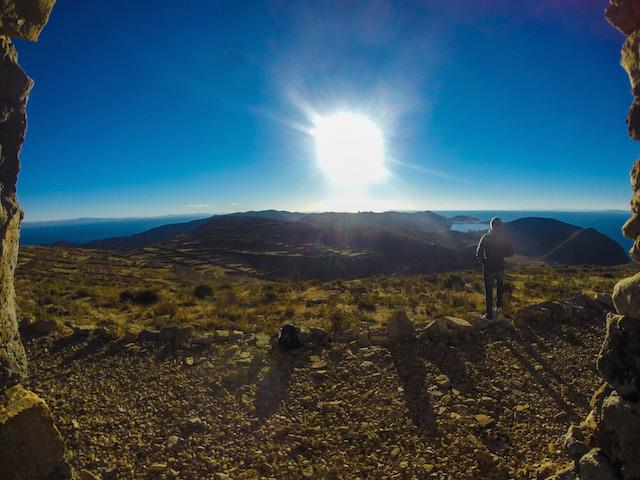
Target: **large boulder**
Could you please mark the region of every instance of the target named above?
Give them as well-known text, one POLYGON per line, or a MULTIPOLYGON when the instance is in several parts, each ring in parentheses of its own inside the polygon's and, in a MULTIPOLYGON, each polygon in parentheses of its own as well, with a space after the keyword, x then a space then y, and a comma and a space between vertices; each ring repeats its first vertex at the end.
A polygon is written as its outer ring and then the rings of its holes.
POLYGON ((640 319, 640 273, 633 276, 625 278, 619 281, 614 287, 612 298, 617 312, 622 315, 626 315, 630 317, 640 319))
POLYGON ((640 402, 626 400, 614 391, 603 402, 600 415, 599 432, 600 445, 606 453, 612 464, 619 469, 624 479, 640 479, 640 402))
POLYGON ((624 396, 640 394, 640 320, 633 319, 627 316, 612 314, 608 314, 607 319, 605 339, 596 361, 598 370, 607 383, 624 396))
POLYGON ((65 447, 61 436, 54 424, 49 410, 45 402, 33 392, 26 390, 21 385, 15 385, 0 396, 0 478, 4 480, 29 480, 41 478, 51 473, 63 464, 65 447))

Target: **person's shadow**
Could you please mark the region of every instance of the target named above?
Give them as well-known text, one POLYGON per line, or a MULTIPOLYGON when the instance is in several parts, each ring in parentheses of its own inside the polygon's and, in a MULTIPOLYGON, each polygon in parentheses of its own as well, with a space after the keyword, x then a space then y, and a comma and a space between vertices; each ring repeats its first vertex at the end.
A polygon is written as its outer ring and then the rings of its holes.
POLYGON ((389 347, 394 366, 402 384, 404 397, 409 415, 413 423, 420 431, 424 435, 432 436, 436 434, 438 429, 434 412, 427 392, 426 377, 426 369, 419 348, 418 342, 406 342, 395 344, 389 347))
MULTIPOLYGON (((263 423, 271 417, 276 411, 281 403, 288 397, 289 386, 293 372, 296 366, 296 355, 292 352, 281 352, 277 347, 273 347, 270 352, 270 364, 269 371, 258 381, 256 391, 254 402, 255 413, 260 423, 263 423)), ((300 366, 300 360, 305 357, 301 357, 298 361, 297 366, 300 366)))

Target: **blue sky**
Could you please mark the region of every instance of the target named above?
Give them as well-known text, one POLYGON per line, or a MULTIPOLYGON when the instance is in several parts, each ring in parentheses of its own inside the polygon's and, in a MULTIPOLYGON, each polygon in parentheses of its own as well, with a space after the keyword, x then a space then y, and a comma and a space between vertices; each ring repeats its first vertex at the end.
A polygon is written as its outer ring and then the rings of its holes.
POLYGON ((292 210, 415 209, 593 209, 626 208, 629 199, 628 172, 638 150, 627 137, 624 120, 631 98, 627 76, 618 64, 622 36, 603 21, 604 0, 339 1, 225 1, 191 0, 74 2, 59 0, 38 43, 18 42, 22 66, 36 81, 28 106, 29 123, 19 182, 19 196, 28 220, 86 217, 121 217, 276 208, 292 210), (335 188, 317 164, 312 131, 315 117, 348 110, 367 117, 380 128, 384 137, 387 178, 364 189, 335 188))

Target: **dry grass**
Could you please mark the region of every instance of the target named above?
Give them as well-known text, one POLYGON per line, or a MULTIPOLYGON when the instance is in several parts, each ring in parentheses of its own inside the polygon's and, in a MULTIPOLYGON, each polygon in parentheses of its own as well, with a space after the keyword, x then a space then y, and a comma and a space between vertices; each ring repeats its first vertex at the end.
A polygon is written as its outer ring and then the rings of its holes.
MULTIPOLYGON (((366 328, 384 322, 395 309, 404 308, 415 322, 424 322, 443 315, 468 316, 470 312, 482 311, 484 299, 481 274, 477 271, 405 276, 382 276, 357 280, 324 282, 273 282, 235 274, 220 267, 174 265, 170 259, 160 260, 150 252, 133 255, 119 255, 96 251, 55 247, 22 247, 15 279, 20 315, 35 318, 55 318, 64 323, 83 324, 113 323, 120 328, 160 327, 177 324, 191 324, 202 330, 219 329, 262 330, 273 333, 283 322, 298 322, 335 331, 353 328, 366 328)), ((551 267, 533 264, 514 267, 508 271, 507 282, 509 289, 507 305, 512 310, 537 302, 567 297, 580 293, 590 294, 611 290, 616 280, 633 273, 633 267, 551 267)))

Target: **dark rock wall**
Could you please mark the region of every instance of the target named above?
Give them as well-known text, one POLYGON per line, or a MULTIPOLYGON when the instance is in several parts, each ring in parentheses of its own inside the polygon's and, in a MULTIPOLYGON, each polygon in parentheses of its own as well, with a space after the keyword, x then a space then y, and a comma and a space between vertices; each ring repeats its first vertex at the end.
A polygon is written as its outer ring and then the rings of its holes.
MULTIPOLYGON (((568 453, 575 458, 581 480, 640 479, 640 274, 622 280, 614 287, 613 302, 617 313, 610 313, 607 318, 605 339, 597 359, 597 369, 606 383, 593 396, 590 415, 579 425, 573 425, 563 439, 568 453)), ((609 22, 626 36, 621 53, 621 64, 629 76, 633 99, 627 119, 628 133, 635 140, 640 140, 640 0, 611 0, 605 14, 609 22)), ((631 217, 622 228, 623 234, 635 241, 630 253, 634 262, 640 262, 640 159, 634 163, 631 172, 631 217)))

